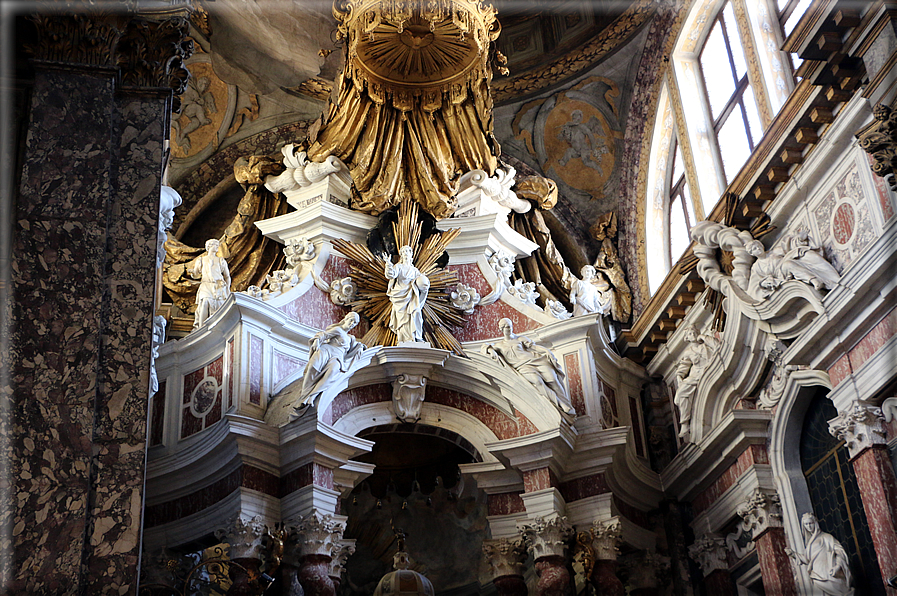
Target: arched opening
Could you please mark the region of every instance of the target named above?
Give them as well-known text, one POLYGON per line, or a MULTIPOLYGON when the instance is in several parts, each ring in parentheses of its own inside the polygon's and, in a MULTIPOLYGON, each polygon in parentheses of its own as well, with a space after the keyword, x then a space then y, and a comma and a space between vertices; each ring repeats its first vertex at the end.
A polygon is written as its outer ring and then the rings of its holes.
POLYGON ((395 530, 401 529, 406 536, 407 549, 416 564, 411 568, 428 576, 438 594, 461 593, 479 593, 478 570, 482 545, 487 529, 487 509, 486 494, 478 489, 471 478, 461 476, 459 465, 482 460, 472 443, 452 431, 422 424, 390 424, 365 429, 359 435, 375 443, 371 452, 355 459, 376 465, 373 473, 358 485, 342 503, 343 513, 349 516, 344 537, 356 540, 356 551, 346 564, 346 594, 370 594, 382 576, 392 570, 392 557, 396 549, 395 530))

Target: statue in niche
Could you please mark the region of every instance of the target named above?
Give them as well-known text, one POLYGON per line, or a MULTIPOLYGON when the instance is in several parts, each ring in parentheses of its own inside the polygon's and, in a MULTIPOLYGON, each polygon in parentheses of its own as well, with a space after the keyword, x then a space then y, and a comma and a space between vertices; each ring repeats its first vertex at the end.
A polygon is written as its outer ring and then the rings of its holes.
POLYGON ((231 293, 231 278, 226 259, 217 255, 221 244, 217 239, 209 239, 205 245, 206 252, 192 262, 190 269, 191 277, 201 279, 196 296, 196 308, 194 322, 194 329, 198 328, 213 314, 220 308, 231 293))
POLYGON ((310 345, 309 358, 304 371, 300 395, 300 405, 314 405, 320 397, 324 393, 338 382, 368 362, 375 351, 369 348, 348 333, 361 321, 357 312, 350 312, 338 323, 331 324, 326 329, 315 334, 310 345))
POLYGON ((821 531, 816 516, 812 513, 805 513, 801 520, 802 532, 805 542, 803 554, 798 553, 789 548, 785 549, 786 554, 793 559, 800 565, 806 566, 811 580, 815 589, 821 594, 828 596, 850 596, 854 594, 848 556, 839 541, 830 534, 821 531))
POLYGON ((679 437, 685 439, 689 437, 692 412, 692 401, 694 397, 699 383, 710 363, 713 356, 721 345, 719 340, 709 334, 700 334, 694 325, 690 325, 684 330, 687 346, 677 365, 676 373, 678 384, 674 398, 674 403, 679 410, 680 424, 679 437))
POLYGON ((573 306, 573 317, 577 316, 596 313, 605 314, 610 312, 612 301, 611 286, 603 275, 596 276, 596 268, 590 264, 581 268, 581 279, 573 278, 569 299, 573 306))
POLYGON ((751 240, 745 244, 745 250, 756 259, 751 266, 747 292, 754 298, 760 300, 768 298, 784 282, 793 279, 812 285, 816 289, 833 289, 839 282, 840 276, 835 268, 822 256, 820 248, 810 246, 807 230, 803 230, 785 236, 779 244, 770 251, 766 251, 759 240, 751 240))
POLYGON ((392 305, 389 323, 389 329, 395 333, 397 345, 407 342, 423 342, 423 308, 427 298, 430 286, 429 278, 413 265, 413 249, 406 244, 399 249, 400 262, 394 265, 388 252, 381 255, 385 263, 384 273, 388 283, 387 294, 392 305))
POLYGON ((572 159, 580 158, 584 165, 600 172, 602 171, 601 164, 602 156, 608 152, 608 148, 602 138, 603 134, 599 121, 593 116, 588 123, 583 123, 583 111, 576 109, 570 113, 571 120, 563 125, 562 129, 558 135, 559 139, 565 141, 569 146, 559 161, 559 165, 564 166, 572 159))
POLYGON ((538 394, 553 403, 569 421, 575 416, 575 411, 571 404, 564 381, 565 376, 554 354, 546 348, 537 344, 527 336, 519 336, 513 333, 513 325, 510 319, 504 318, 499 321, 499 327, 504 339, 494 344, 483 345, 482 352, 503 365, 511 367, 535 388, 538 394))

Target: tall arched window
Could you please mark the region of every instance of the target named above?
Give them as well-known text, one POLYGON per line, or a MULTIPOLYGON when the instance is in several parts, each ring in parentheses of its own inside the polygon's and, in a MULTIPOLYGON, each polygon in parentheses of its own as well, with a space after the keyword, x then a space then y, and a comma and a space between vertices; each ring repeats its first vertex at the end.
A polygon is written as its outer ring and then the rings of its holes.
POLYGON ((810 4, 812 0, 711 0, 693 3, 673 50, 657 105, 647 177, 640 191, 645 201, 645 261, 647 265, 649 291, 653 295, 688 243, 687 234, 682 233, 711 211, 754 151, 776 114, 786 102, 795 85, 791 57, 780 49, 786 38, 810 4))
POLYGON ((860 496, 856 478, 843 440, 833 437, 828 428, 828 421, 838 415, 837 411, 825 395, 817 395, 806 412, 800 442, 800 459, 814 513, 819 521, 820 529, 834 536, 842 544, 850 559, 856 593, 873 596, 885 595, 881 574, 860 496))

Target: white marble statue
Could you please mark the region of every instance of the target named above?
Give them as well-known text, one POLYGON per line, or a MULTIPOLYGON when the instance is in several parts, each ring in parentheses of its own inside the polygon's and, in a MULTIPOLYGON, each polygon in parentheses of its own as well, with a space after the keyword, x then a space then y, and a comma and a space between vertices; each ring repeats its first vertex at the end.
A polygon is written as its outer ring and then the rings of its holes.
POLYGON ((275 193, 295 190, 321 181, 329 175, 345 168, 345 164, 338 158, 334 156, 330 156, 320 163, 308 161, 307 152, 291 143, 283 147, 281 151, 284 157, 283 163, 285 170, 279 176, 268 175, 265 180, 265 188, 275 193))
POLYGON ((514 296, 525 304, 536 307, 540 295, 534 282, 526 282, 521 279, 517 279, 512 286, 508 287, 507 290, 510 295, 514 296))
POLYGON ((174 209, 183 203, 182 198, 174 189, 162 184, 160 192, 160 201, 157 256, 157 268, 161 268, 165 259, 166 253, 164 245, 167 239, 167 231, 174 222, 174 209))
POLYGON ((155 365, 155 361, 159 356, 159 350, 165 339, 165 331, 167 322, 164 316, 160 315, 155 315, 153 319, 153 325, 151 349, 150 372, 150 390, 149 395, 153 396, 159 391, 159 381, 155 365))
POLYGON ((751 266, 747 291, 753 298, 761 300, 767 298, 784 282, 793 279, 807 283, 818 289, 833 289, 841 278, 833 266, 824 259, 819 248, 810 247, 807 231, 801 231, 786 236, 776 247, 767 252, 759 240, 752 240, 745 244, 745 249, 756 260, 751 266))
POLYGON ((577 316, 596 313, 605 314, 609 313, 612 306, 612 293, 610 285, 603 275, 597 276, 595 266, 587 265, 581 268, 581 279, 573 278, 570 288, 569 300, 573 305, 573 317, 577 316))
POLYGON ((423 316, 422 311, 427 298, 430 286, 429 278, 418 270, 413 263, 413 250, 407 244, 399 249, 400 262, 394 265, 388 253, 383 253, 382 257, 385 263, 385 277, 389 281, 387 291, 392 307, 388 328, 396 334, 397 344, 423 341, 423 316))
POLYGON ((369 361, 374 352, 348 333, 361 321, 358 313, 350 312, 338 323, 332 324, 314 336, 310 345, 309 359, 304 370, 300 396, 300 405, 314 405, 322 394, 369 361))
POLYGON ((815 591, 820 595, 831 596, 849 596, 854 594, 854 590, 851 586, 852 581, 848 557, 840 542, 830 534, 821 531, 816 516, 811 513, 805 513, 801 518, 802 533, 805 541, 803 554, 796 552, 789 548, 784 549, 786 553, 800 565, 806 566, 815 591))
POLYGON ((720 346, 719 340, 707 334, 700 334, 694 325, 689 325, 685 330, 684 335, 687 345, 682 356, 677 365, 676 375, 678 383, 674 398, 674 402, 679 411, 680 427, 679 438, 688 439, 690 432, 690 422, 692 415, 692 401, 694 397, 699 383, 710 363, 713 356, 720 346))
POLYGON ((210 239, 205 244, 206 252, 191 263, 190 270, 191 277, 202 279, 196 295, 196 307, 194 323, 194 329, 198 328, 213 314, 220 308, 231 293, 231 277, 226 260, 218 255, 220 244, 217 239, 210 239))
POLYGON ((452 306, 465 314, 469 315, 473 313, 475 308, 480 302, 481 298, 479 293, 475 287, 459 283, 451 293, 450 296, 452 306))
POLYGON ((565 375, 553 353, 546 348, 537 344, 527 336, 519 336, 513 333, 513 325, 510 319, 504 318, 499 321, 499 327, 504 337, 498 343, 483 345, 482 352, 504 365, 512 368, 535 388, 538 394, 551 402, 569 419, 576 417, 564 381, 565 375))

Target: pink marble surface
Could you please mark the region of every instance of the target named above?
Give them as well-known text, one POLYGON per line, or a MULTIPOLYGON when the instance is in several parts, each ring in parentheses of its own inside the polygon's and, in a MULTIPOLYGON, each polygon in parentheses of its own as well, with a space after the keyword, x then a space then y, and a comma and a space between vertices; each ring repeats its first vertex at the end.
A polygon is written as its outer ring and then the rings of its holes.
POLYGON ((544 467, 533 470, 527 470, 522 473, 524 485, 524 491, 527 493, 533 492, 549 488, 552 486, 551 476, 547 467, 544 467))
POLYGON ((897 309, 894 309, 877 324, 853 347, 844 355, 839 358, 833 366, 828 369, 833 386, 836 386, 858 369, 884 346, 897 332, 897 309))
POLYGON ((835 362, 833 366, 828 369, 828 372, 833 388, 839 384, 846 378, 852 374, 852 371, 850 365, 849 356, 845 354, 835 362))
MULTIPOLYGON (((323 329, 333 323, 340 321, 351 309, 333 304, 328 293, 312 287, 302 295, 278 308, 288 316, 304 324, 317 329, 323 329)), ((351 272, 351 263, 345 258, 332 254, 321 273, 321 278, 328 282, 349 276, 351 272)), ((367 332, 368 328, 367 322, 364 320, 349 333, 359 339, 367 332)))
MULTIPOLYGON (((866 516, 882 575, 886 578, 897 575, 897 477, 885 446, 877 446, 864 451, 852 461, 856 475, 866 516)), ((888 594, 892 595, 897 594, 896 589, 888 589, 888 594)))
POLYGON ((696 515, 705 511, 754 464, 769 464, 768 454, 765 447, 761 445, 750 445, 740 454, 735 462, 728 468, 706 489, 697 495, 691 504, 696 515))
POLYGON ((586 415, 586 410, 582 378, 578 352, 564 354, 564 365, 570 398, 577 415, 586 415))
POLYGON ((426 390, 426 401, 443 405, 463 411, 473 416, 482 422, 501 440, 523 436, 539 431, 522 413, 516 411, 516 418, 512 418, 491 405, 464 394, 440 387, 428 386, 426 390))
POLYGON ((758 538, 754 537, 761 569, 762 581, 766 594, 778 596, 796 596, 797 592, 790 560, 783 549, 787 546, 783 528, 771 528, 758 538))
POLYGON ((610 491, 603 473, 586 476, 560 483, 559 489, 566 502, 573 502, 588 497, 608 493, 610 491))
POLYGON ((537 559, 534 564, 539 578, 536 588, 536 596, 567 596, 571 586, 571 580, 570 575, 563 557, 555 556, 550 556, 537 559))
POLYGON ((256 405, 261 405, 261 398, 263 355, 263 339, 250 334, 249 339, 249 402, 256 405))
POLYGON ((510 492, 506 493, 489 494, 487 497, 487 505, 488 515, 492 516, 497 515, 504 515, 523 512, 525 511, 525 505, 519 492, 510 492))
MULTIPOLYGON (((387 382, 350 389, 339 394, 331 403, 322 415, 322 419, 329 424, 334 424, 347 413, 358 406, 392 400, 392 387, 387 382)), ((383 420, 384 425, 392 420, 383 420)))
POLYGON ((188 374, 183 377, 183 388, 181 426, 181 439, 186 438, 203 430, 221 419, 222 413, 222 383, 224 374, 223 369, 224 354, 213 361, 201 368, 188 374), (217 384, 218 389, 212 407, 202 416, 195 416, 190 406, 194 390, 207 377, 213 378, 217 384))
POLYGON ((295 357, 274 350, 274 373, 273 384, 276 385, 282 380, 296 371, 304 367, 305 362, 295 357))

